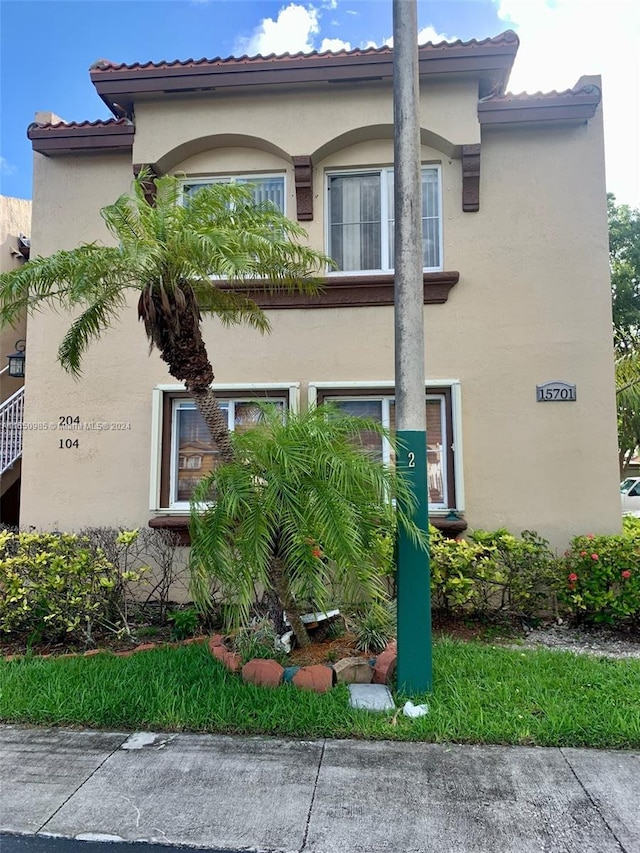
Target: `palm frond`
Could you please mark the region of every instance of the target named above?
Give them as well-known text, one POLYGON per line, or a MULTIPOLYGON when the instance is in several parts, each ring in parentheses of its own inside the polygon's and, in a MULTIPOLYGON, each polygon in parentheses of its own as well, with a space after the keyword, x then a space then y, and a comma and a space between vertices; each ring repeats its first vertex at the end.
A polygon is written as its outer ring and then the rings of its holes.
POLYGON ((251 299, 233 291, 223 290, 207 279, 207 281, 192 281, 192 287, 201 313, 215 315, 226 326, 246 324, 263 333, 271 331, 270 323, 266 315, 258 305, 251 299))
MULTIPOLYGON (((302 293, 317 293, 318 287, 312 276, 332 263, 329 258, 302 244, 305 234, 298 224, 288 220, 272 204, 255 204, 248 186, 212 183, 181 203, 182 183, 176 176, 153 177, 143 170, 133 184, 132 190, 101 211, 108 232, 119 242, 117 248, 91 244, 30 261, 19 269, 0 275, 0 324, 15 324, 24 313, 48 307, 81 314, 69 330, 58 353, 67 368, 77 375, 86 346, 111 325, 124 305, 123 291, 131 287, 143 293, 138 306, 149 340, 158 346, 170 369, 184 371, 183 360, 174 359, 182 335, 199 337, 201 313, 216 314, 224 325, 245 323, 263 332, 269 331, 268 319, 247 290, 290 290, 302 293), (150 182, 154 184, 154 205, 146 202, 150 182), (218 285, 221 277, 234 284, 233 290, 218 285), (196 305, 186 297, 194 294, 196 305)), ((202 340, 198 355, 206 354, 202 340)))
POLYGON ((105 289, 101 295, 94 299, 88 307, 73 322, 66 334, 58 350, 58 358, 63 368, 78 378, 81 373, 81 359, 92 341, 97 339, 118 319, 120 312, 126 305, 126 298, 121 288, 115 287, 111 289, 105 289))
POLYGON ((38 257, 17 269, 0 275, 0 324, 12 323, 24 312, 29 313, 47 306, 71 311, 79 305, 87 304, 107 291, 111 293, 135 286, 135 274, 130 265, 118 249, 90 244, 69 251, 60 251, 48 257, 38 257))
MULTIPOLYGON (((311 600, 315 606, 325 607, 332 579, 338 581, 348 592, 357 590, 376 601, 384 591, 374 559, 372 545, 376 533, 391 520, 388 496, 399 493, 410 505, 411 495, 408 487, 395 472, 362 453, 357 442, 362 429, 389 436, 379 423, 341 414, 335 409, 320 407, 300 415, 282 412, 267 405, 261 407, 262 421, 244 432, 232 434, 236 460, 221 466, 195 490, 192 506, 192 552, 197 581, 196 592, 206 587, 206 576, 235 589, 236 613, 247 607, 255 584, 270 587, 270 568, 276 555, 283 566, 292 596, 311 600), (201 507, 212 500, 204 514, 201 507), (323 559, 315 554, 321 547, 323 559)), ((426 548, 426 534, 418 530, 406 513, 399 513, 398 522, 409 529, 413 540, 426 548)))

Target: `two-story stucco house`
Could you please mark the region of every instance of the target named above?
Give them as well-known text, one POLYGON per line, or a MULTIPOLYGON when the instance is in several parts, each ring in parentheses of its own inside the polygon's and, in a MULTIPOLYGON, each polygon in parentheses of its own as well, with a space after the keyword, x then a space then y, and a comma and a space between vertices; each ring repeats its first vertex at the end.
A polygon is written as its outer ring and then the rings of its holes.
MULTIPOLYGON (((571 91, 531 95, 504 94, 519 42, 512 31, 490 39, 420 46, 425 346, 430 511, 433 522, 446 527, 534 529, 562 548, 573 533, 616 530, 620 524, 600 80, 582 77, 571 91), (564 381, 566 393, 545 400, 545 383, 564 381)), ((98 210, 129 188, 133 173, 142 167, 183 176, 186 191, 210 181, 251 181, 257 198, 268 198, 307 228, 311 244, 326 251, 337 262, 319 298, 263 297, 273 329, 271 337, 206 321, 206 340, 231 428, 241 428, 253 417, 252 400, 267 398, 294 409, 328 399, 394 426, 392 48, 344 52, 124 65, 100 60, 90 69, 91 81, 115 117, 107 121, 66 123, 41 113, 28 132, 34 151, 32 256, 107 238, 98 210)), ((62 372, 55 353, 70 320, 52 311, 29 318, 21 524, 68 530, 88 525, 184 525, 193 481, 212 465, 213 447, 193 405, 148 346, 133 305, 129 315, 89 351, 80 383, 62 372), (55 429, 78 419, 84 430, 55 429)), ((379 446, 383 458, 390 459, 390 447, 379 446)))

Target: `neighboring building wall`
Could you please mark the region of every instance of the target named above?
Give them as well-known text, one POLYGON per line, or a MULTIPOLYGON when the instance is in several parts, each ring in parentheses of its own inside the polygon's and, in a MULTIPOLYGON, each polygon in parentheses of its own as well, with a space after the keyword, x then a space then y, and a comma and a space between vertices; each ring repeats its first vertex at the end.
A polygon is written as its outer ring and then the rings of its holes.
MULTIPOLYGON (((21 266, 24 262, 24 258, 18 253, 18 238, 20 234, 29 237, 31 228, 31 200, 0 196, 0 272, 6 272, 21 266)), ((0 329, 0 370, 7 365, 6 356, 15 351, 15 344, 17 340, 25 338, 26 330, 26 319, 22 319, 13 327, 0 329)), ((22 385, 22 380, 12 379, 5 373, 0 376, 0 402, 6 399, 22 385)))
MULTIPOLYGON (((535 529, 561 549, 574 533, 616 531, 620 524, 601 110, 586 124, 570 127, 485 128, 482 134, 482 163, 479 213, 463 213, 459 146, 480 142, 476 90, 468 84, 433 83, 423 92, 423 161, 442 165, 444 269, 461 272, 446 304, 425 306, 427 380, 459 380, 462 397, 464 512, 471 528, 535 529), (536 403, 535 385, 558 378, 577 385, 577 402, 569 404, 536 403)), ((56 350, 70 319, 50 312, 31 317, 26 420, 55 427, 63 416, 130 427, 78 432, 34 429, 25 433, 23 523, 44 527, 77 528, 88 525, 145 525, 150 517, 151 450, 159 429, 152 410, 152 389, 159 384, 176 384, 155 352, 151 356, 132 301, 129 312, 87 355, 81 381, 66 376, 56 362, 56 350), (59 448, 68 439, 79 441, 78 448, 59 448)), ((312 244, 325 247, 325 171, 331 168, 389 166, 393 159, 390 89, 362 88, 341 94, 231 99, 187 99, 137 104, 133 163, 162 162, 169 170, 194 177, 239 172, 286 171, 288 216, 296 217, 292 156, 314 153, 314 220, 306 223, 312 244)), ((306 404, 308 383, 349 381, 394 383, 393 307, 270 310, 271 337, 244 328, 224 329, 214 320, 204 322, 205 337, 218 383, 299 383, 302 405, 306 404)), ((33 249, 37 255, 107 237, 98 210, 128 188, 132 161, 124 155, 47 158, 35 154, 33 249)))

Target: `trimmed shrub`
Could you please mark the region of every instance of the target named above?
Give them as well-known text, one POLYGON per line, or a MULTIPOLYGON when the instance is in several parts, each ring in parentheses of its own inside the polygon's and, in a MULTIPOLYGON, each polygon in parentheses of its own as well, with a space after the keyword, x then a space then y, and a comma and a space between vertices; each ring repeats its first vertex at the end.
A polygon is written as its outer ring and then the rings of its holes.
MULTIPOLYGON (((122 609, 127 583, 139 581, 144 570, 122 572, 88 537, 65 533, 18 532, 2 531, 0 535, 0 632, 7 634, 30 634, 34 641, 56 640, 65 636, 90 641, 94 625, 101 624, 116 629, 122 625, 122 609)), ((123 544, 133 541, 134 531, 122 531, 123 544)))
POLYGON ((556 578, 556 589, 559 603, 568 609, 577 623, 614 625, 637 624, 640 619, 640 519, 625 519, 622 535, 583 535, 574 538, 556 578))
POLYGON ((454 613, 462 613, 483 616, 502 613, 530 618, 549 608, 552 583, 556 570, 557 562, 546 541, 530 531, 524 531, 519 539, 504 529, 493 531, 475 530, 467 540, 447 539, 433 527, 430 533, 432 601, 434 608, 454 613))
POLYGON ((474 543, 482 546, 489 553, 494 572, 487 572, 488 577, 480 579, 480 590, 483 595, 482 607, 530 618, 550 610, 552 591, 559 561, 550 548, 548 541, 538 536, 535 531, 524 530, 518 538, 503 528, 493 532, 481 530, 474 531, 470 537, 474 543))
POLYGON ((481 603, 486 597, 480 587, 495 573, 489 551, 482 546, 470 541, 446 538, 436 529, 431 526, 430 533, 431 582, 432 607, 448 612, 475 612, 482 609, 481 603))

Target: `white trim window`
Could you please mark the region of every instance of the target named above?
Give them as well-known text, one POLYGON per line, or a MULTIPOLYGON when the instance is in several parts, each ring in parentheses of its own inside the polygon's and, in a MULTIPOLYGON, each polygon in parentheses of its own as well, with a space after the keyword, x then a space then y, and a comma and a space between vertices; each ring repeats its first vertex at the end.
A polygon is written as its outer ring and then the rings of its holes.
POLYGON ((188 180, 183 181, 183 197, 187 198, 205 186, 216 183, 224 183, 249 184, 252 192, 254 203, 259 204, 267 201, 272 203, 274 207, 284 214, 286 206, 285 183, 285 174, 269 174, 267 175, 244 175, 217 177, 188 180))
MULTIPOLYGON (((327 174, 327 236, 328 254, 336 261, 338 272, 391 272, 394 267, 394 173, 391 167, 367 170, 331 172, 327 174)), ((422 166, 422 235, 423 267, 425 271, 437 271, 443 268, 441 189, 441 171, 438 165, 422 166)))
MULTIPOLYGON (((460 387, 458 381, 429 383, 425 392, 425 405, 427 428, 427 452, 429 511, 443 516, 450 509, 464 510, 464 499, 462 479, 462 463, 460 405, 460 387)), ((331 402, 346 413, 376 421, 384 426, 393 435, 395 431, 395 399, 392 386, 387 383, 375 383, 319 382, 309 384, 309 401, 310 405, 331 402)), ((391 442, 375 433, 362 431, 360 438, 363 449, 374 457, 390 465, 395 465, 394 451, 391 442)))
MULTIPOLYGON (((182 513, 189 511, 189 501, 198 482, 215 468, 219 461, 219 452, 197 407, 181 385, 159 385, 153 391, 153 431, 150 494, 150 508, 154 511, 162 510, 182 513)), ((231 386, 218 384, 214 388, 220 407, 227 417, 229 431, 244 431, 259 421, 262 413, 257 403, 270 403, 284 410, 298 411, 299 405, 299 383, 248 383, 231 386)))
MULTIPOLYGON (((187 508, 194 490, 200 480, 207 474, 213 471, 219 462, 219 451, 211 438, 208 428, 194 402, 186 398, 173 399, 171 425, 171 449, 169 499, 171 508, 187 508), (180 462, 184 457, 186 465, 181 466, 180 462)), ((247 397, 233 397, 220 401, 220 408, 228 416, 228 427, 230 431, 244 431, 260 421, 262 414, 254 399, 247 397)), ((285 396, 271 397, 265 401, 285 410, 288 403, 285 396)))

